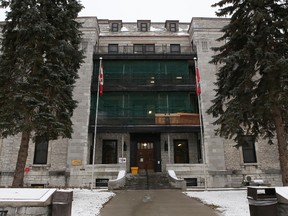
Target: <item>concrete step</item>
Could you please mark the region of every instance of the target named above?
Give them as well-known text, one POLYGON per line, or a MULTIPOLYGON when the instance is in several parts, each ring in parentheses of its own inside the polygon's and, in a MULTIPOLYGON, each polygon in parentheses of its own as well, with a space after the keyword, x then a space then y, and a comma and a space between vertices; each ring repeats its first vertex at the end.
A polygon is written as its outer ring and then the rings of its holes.
POLYGON ((127 174, 126 177, 126 183, 124 189, 131 190, 138 190, 157 189, 172 189, 171 184, 170 186, 169 180, 166 174, 160 173, 148 173, 144 175, 142 174, 135 175, 131 174, 127 174))

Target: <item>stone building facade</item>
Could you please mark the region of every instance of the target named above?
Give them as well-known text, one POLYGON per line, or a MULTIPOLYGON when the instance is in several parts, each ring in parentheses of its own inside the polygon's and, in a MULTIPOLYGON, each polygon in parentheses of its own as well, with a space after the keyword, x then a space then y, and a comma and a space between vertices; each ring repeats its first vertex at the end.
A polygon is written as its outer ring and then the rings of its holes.
MULTIPOLYGON (((86 58, 79 71, 79 76, 74 92, 74 98, 79 102, 73 116, 74 131, 72 139, 61 139, 49 142, 43 150, 47 158, 43 163, 35 161, 37 151, 36 144, 31 141, 24 180, 27 187, 89 187, 99 179, 115 179, 119 171, 124 169, 129 173, 132 166, 152 172, 165 172, 173 169, 178 177, 193 180, 194 186, 203 187, 241 187, 246 180, 260 179, 272 185, 281 185, 281 179, 277 147, 276 145, 268 145, 266 141, 248 142, 250 146, 236 148, 234 141, 223 139, 215 134, 214 118, 206 113, 214 96, 216 66, 209 63, 214 53, 210 48, 222 45, 215 40, 222 36, 221 29, 230 19, 210 18, 192 18, 191 23, 181 23, 176 20, 168 20, 162 23, 155 23, 148 20, 140 20, 132 23, 119 20, 99 20, 95 17, 81 17, 77 20, 82 23, 83 40, 81 45, 85 52, 86 58), (99 99, 97 129, 95 132, 95 114, 98 84, 97 80, 100 62, 99 57, 103 57, 104 73, 104 94, 99 99), (195 92, 195 66, 199 68, 201 79, 201 94, 199 99, 195 92), (201 109, 202 119, 199 118, 199 106, 201 109), (203 126, 203 137, 199 121, 203 126), (192 115, 197 118, 192 121, 192 115)), ((7 187, 11 186, 20 141, 18 136, 0 140, 0 187, 7 187)))

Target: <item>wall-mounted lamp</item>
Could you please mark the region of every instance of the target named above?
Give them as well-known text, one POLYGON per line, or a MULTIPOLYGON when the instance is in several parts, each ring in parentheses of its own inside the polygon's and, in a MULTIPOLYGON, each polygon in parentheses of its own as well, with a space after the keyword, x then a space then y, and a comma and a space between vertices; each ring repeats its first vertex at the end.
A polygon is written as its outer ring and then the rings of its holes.
POLYGON ((164 143, 164 151, 168 151, 168 144, 166 140, 164 143))
POLYGON ((127 146, 125 141, 124 140, 123 150, 126 151, 127 151, 127 146))

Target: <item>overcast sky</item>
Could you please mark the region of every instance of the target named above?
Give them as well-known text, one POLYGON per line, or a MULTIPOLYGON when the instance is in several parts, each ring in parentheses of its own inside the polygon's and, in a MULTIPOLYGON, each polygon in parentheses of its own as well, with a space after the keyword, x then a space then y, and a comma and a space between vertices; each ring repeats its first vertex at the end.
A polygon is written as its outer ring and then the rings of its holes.
MULTIPOLYGON (((211 7, 212 3, 219 2, 219 0, 175 0, 177 1, 169 0, 142 0, 144 1, 136 0, 81 0, 82 5, 85 7, 80 13, 79 16, 95 16, 99 19, 119 19, 125 21, 135 21, 143 19, 148 19, 155 22, 159 21, 163 22, 166 20, 178 20, 184 22, 190 22, 192 17, 216 17, 215 13, 216 9, 211 7)), ((0 21, 3 21, 5 18, 5 11, 2 9, 0 9, 0 21)))

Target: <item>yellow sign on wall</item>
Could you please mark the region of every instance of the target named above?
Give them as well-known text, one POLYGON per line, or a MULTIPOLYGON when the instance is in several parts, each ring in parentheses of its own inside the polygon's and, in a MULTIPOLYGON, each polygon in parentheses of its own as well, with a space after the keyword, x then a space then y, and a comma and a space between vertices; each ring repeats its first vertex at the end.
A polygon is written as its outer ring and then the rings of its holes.
POLYGON ((82 160, 72 160, 72 166, 81 166, 82 164, 82 160))

